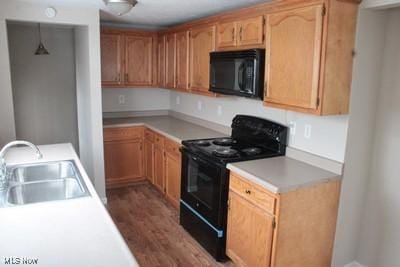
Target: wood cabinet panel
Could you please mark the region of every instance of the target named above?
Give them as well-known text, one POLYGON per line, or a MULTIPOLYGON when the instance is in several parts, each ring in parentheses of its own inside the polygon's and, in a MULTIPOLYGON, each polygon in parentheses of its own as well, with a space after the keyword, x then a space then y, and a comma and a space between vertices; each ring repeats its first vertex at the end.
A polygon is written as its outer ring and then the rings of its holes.
POLYGON ((111 185, 121 183, 133 182, 139 180, 143 179, 143 151, 142 153, 143 141, 140 139, 134 139, 136 140, 113 141, 105 141, 104 146, 105 163, 106 181, 107 185, 111 185))
POLYGON ((139 85, 148 86, 152 84, 152 56, 153 52, 152 45, 152 37, 144 36, 126 36, 125 57, 125 68, 126 76, 125 83, 126 85, 139 86, 139 85))
POLYGON ((144 158, 145 176, 150 182, 154 184, 154 163, 153 159, 154 153, 154 144, 150 140, 146 139, 144 141, 144 158))
POLYGON ((176 87, 177 89, 186 90, 188 89, 189 67, 189 32, 187 31, 183 31, 185 32, 180 32, 176 34, 176 87))
POLYGON ((323 5, 318 5, 279 12, 267 15, 266 30, 267 39, 266 44, 267 57, 266 66, 266 78, 267 84, 265 90, 265 95, 264 100, 267 104, 272 103, 308 109, 317 109, 318 103, 319 76, 321 60, 322 33, 323 25, 323 5))
POLYGON ((207 27, 192 29, 190 33, 190 66, 189 87, 192 91, 196 91, 198 92, 207 94, 209 89, 209 76, 210 68, 209 70, 210 58, 209 53, 215 50, 215 25, 207 27))
POLYGON ((237 39, 236 36, 237 36, 236 29, 236 22, 227 22, 225 23, 219 23, 217 27, 217 47, 220 48, 228 47, 232 47, 236 46, 237 39))
POLYGON ((104 135, 104 141, 111 141, 126 140, 139 139, 143 138, 143 131, 144 131, 143 127, 121 127, 117 128, 106 128, 103 133, 104 135))
POLYGON ((161 192, 165 192, 165 185, 164 166, 164 152, 162 147, 155 145, 154 148, 154 158, 153 156, 154 164, 154 184, 161 192))
POLYGON ((238 46, 260 45, 264 43, 264 20, 263 16, 257 16, 259 17, 250 18, 242 20, 238 22, 238 40, 237 42, 238 46))
POLYGON ((273 216, 252 204, 232 191, 229 191, 229 198, 228 219, 227 228, 227 236, 226 253, 234 262, 240 266, 270 266, 271 253, 274 228, 273 223, 274 219, 273 216))
POLYGON ((176 208, 179 208, 180 198, 181 173, 181 158, 176 158, 176 156, 171 154, 167 152, 165 155, 165 170, 166 192, 166 196, 176 208))
POLYGON ((165 81, 166 83, 165 76, 165 62, 166 64, 165 55, 165 36, 159 36, 158 41, 158 82, 160 87, 164 87, 166 86, 165 81))
POLYGON ((172 89, 176 87, 176 35, 174 34, 170 34, 166 36, 166 67, 165 71, 166 73, 165 77, 166 81, 166 87, 172 89))
POLYGON ((101 63, 102 61, 101 70, 101 75, 102 85, 106 86, 109 85, 113 86, 117 85, 121 85, 123 82, 123 71, 122 67, 123 47, 123 37, 119 34, 101 34, 101 63))

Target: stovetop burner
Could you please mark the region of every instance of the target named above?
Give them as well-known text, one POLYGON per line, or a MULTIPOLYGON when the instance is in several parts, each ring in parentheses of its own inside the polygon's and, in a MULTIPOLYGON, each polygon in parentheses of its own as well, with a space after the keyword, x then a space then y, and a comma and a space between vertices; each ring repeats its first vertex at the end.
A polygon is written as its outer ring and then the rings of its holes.
POLYGON ((233 157, 237 155, 238 153, 238 151, 234 149, 230 148, 217 148, 217 149, 212 152, 212 153, 218 157, 233 157))
POLYGON ((196 141, 195 144, 196 145, 204 147, 210 146, 211 144, 209 141, 205 140, 198 140, 200 141, 196 141))
POLYGON ((213 144, 221 146, 230 146, 236 143, 236 141, 230 138, 218 138, 213 141, 213 144))
POLYGON ((241 150, 241 152, 245 153, 247 155, 251 156, 255 155, 259 155, 262 151, 262 149, 257 147, 249 147, 251 148, 246 148, 241 150))

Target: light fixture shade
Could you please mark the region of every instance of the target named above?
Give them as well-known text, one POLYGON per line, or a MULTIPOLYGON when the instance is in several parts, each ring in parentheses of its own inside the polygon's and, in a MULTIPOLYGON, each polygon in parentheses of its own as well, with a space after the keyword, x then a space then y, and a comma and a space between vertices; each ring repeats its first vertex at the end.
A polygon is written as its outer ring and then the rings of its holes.
POLYGON ((49 53, 42 43, 40 43, 35 53, 35 55, 49 55, 49 53))
POLYGON ((127 13, 137 4, 137 1, 135 0, 104 0, 105 3, 109 10, 113 13, 119 16, 125 15, 127 13))

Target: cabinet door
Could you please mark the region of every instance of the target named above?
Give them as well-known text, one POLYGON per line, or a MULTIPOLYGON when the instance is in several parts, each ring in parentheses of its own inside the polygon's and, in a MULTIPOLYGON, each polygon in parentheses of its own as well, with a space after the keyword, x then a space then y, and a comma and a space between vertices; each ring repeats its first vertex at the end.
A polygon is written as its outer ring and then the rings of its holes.
POLYGON ((176 38, 176 79, 177 77, 176 86, 178 89, 187 90, 188 86, 189 66, 189 40, 188 33, 189 32, 185 31, 183 32, 177 33, 176 38))
POLYGON ((192 29, 190 35, 190 71, 189 86, 191 90, 200 92, 204 93, 208 93, 209 87, 210 58, 209 53, 215 50, 215 26, 212 26, 203 28, 192 29))
POLYGON ((165 87, 165 36, 160 36, 158 39, 158 82, 160 87, 165 87))
POLYGON ((172 203, 176 208, 179 208, 180 198, 181 165, 181 159, 173 156, 167 153, 166 152, 165 161, 165 171, 166 191, 166 195, 167 197, 172 203))
POLYGON ((236 22, 229 22, 225 23, 222 23, 218 24, 217 33, 217 47, 220 48, 228 47, 232 47, 236 46, 236 22))
POLYGON ((154 158, 153 156, 154 162, 154 184, 160 191, 165 192, 164 167, 164 152, 162 148, 158 146, 154 146, 154 158))
POLYGON ((142 147, 143 143, 141 139, 136 140, 114 141, 104 143, 105 165, 106 179, 107 185, 111 185, 116 183, 120 183, 129 182, 142 179, 143 177, 143 158, 142 147))
POLYGON ((318 99, 319 77, 321 58, 322 35, 323 23, 323 5, 319 5, 302 8, 267 15, 266 32, 267 39, 266 46, 266 84, 264 102, 269 103, 309 109, 317 109, 318 99))
POLYGON ((140 85, 147 86, 152 84, 152 37, 142 36, 126 36, 126 54, 125 61, 126 75, 125 84, 134 86, 140 85))
POLYGON ((264 31, 264 21, 263 16, 259 16, 257 17, 251 18, 240 21, 238 26, 239 30, 238 37, 238 45, 240 46, 251 45, 259 45, 263 44, 264 40, 263 41, 264 31))
POLYGON ((153 176, 154 170, 154 163, 153 159, 154 151, 154 147, 153 143, 147 140, 145 140, 144 143, 144 150, 145 170, 145 175, 146 177, 150 182, 154 184, 154 174, 153 176))
POLYGON ((272 250, 273 230, 273 216, 247 201, 233 192, 229 190, 229 203, 228 214, 227 235, 226 254, 239 266, 270 266, 270 262, 272 250))
POLYGON ((166 83, 166 87, 169 88, 174 88, 176 87, 175 80, 175 73, 176 67, 175 69, 176 57, 176 35, 174 34, 170 34, 166 36, 166 71, 165 69, 166 75, 165 74, 166 83))
POLYGON ((123 37, 118 34, 111 34, 101 33, 101 73, 102 85, 122 85, 123 81, 122 72, 122 57, 123 37))

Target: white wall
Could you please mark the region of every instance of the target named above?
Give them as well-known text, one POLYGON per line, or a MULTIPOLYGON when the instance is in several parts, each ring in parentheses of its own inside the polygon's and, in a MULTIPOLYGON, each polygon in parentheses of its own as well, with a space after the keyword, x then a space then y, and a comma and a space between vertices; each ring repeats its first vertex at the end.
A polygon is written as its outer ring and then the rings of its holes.
POLYGON ((102 121, 100 63, 100 37, 99 14, 98 9, 65 7, 54 5, 57 12, 56 18, 48 18, 44 12, 47 4, 33 4, 16 0, 4 0, 1 2, 0 17, 0 124, 0 144, 15 139, 15 129, 9 56, 6 25, 6 20, 63 24, 77 26, 75 37, 76 45, 76 74, 78 103, 78 116, 80 156, 87 172, 94 182, 96 189, 100 196, 105 196, 105 187, 102 133, 102 121))
POLYGON ((383 267, 400 266, 400 233, 399 229, 400 223, 400 127, 400 37, 400 9, 388 11, 388 22, 386 26, 386 31, 382 80, 377 100, 378 104, 377 117, 375 127, 374 147, 370 164, 370 180, 365 202, 360 236, 357 261, 370 267, 383 267))
POLYGON ((110 88, 103 88, 102 92, 103 98, 103 112, 133 111, 167 110, 170 109, 170 94, 169 90, 164 89, 150 88, 136 88, 132 89, 110 88), (120 99, 122 96, 125 100, 125 103, 120 103, 120 99))
POLYGON ((34 54, 39 42, 38 31, 38 26, 34 24, 8 24, 8 32, 13 93, 16 133, 17 139, 30 141, 38 145, 61 143, 72 143, 77 152, 79 148, 78 139, 75 68, 74 33, 72 28, 60 28, 56 26, 48 27, 42 25, 42 36, 46 47, 51 54, 39 56, 34 54))
POLYGON ((263 106, 262 101, 258 100, 254 100, 238 97, 223 97, 213 98, 177 92, 171 92, 171 109, 175 111, 180 112, 203 119, 212 121, 229 127, 235 114, 245 114, 257 116, 273 120, 287 125, 291 122, 296 122, 296 134, 289 137, 289 146, 340 162, 344 162, 345 146, 347 132, 348 116, 334 116, 320 117, 282 110, 263 106), (311 136, 309 139, 304 137, 304 131, 307 124, 312 127, 311 136), (203 107, 199 110, 198 105, 203 107), (217 112, 220 108, 221 113, 217 112))
POLYGON ((381 78, 382 55, 384 46, 385 26, 386 19, 385 13, 361 10, 359 14, 356 41, 356 55, 353 70, 353 77, 351 95, 349 125, 345 161, 344 174, 342 184, 339 212, 334 250, 333 267, 341 267, 355 260, 357 249, 359 245, 359 239, 362 210, 364 206, 364 197, 369 175, 369 169, 371 150, 371 145, 373 138, 373 132, 375 120, 377 94, 381 78))

